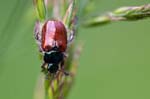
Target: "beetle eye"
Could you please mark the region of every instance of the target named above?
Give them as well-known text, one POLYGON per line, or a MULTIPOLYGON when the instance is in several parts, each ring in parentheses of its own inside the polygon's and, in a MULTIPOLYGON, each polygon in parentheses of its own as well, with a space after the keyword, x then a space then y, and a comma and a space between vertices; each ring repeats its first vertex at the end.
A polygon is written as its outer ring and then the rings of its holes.
POLYGON ((63 59, 63 54, 61 52, 55 51, 50 52, 52 53, 45 53, 44 56, 44 61, 47 63, 52 63, 59 64, 63 59))
POLYGON ((56 73, 58 69, 58 65, 56 64, 48 64, 48 71, 51 73, 56 73))

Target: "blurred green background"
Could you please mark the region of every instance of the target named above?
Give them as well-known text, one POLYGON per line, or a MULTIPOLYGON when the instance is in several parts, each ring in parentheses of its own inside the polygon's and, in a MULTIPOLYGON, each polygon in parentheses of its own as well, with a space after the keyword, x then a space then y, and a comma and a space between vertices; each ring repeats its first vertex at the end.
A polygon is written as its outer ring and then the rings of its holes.
MULTIPOLYGON (((79 62, 78 72, 76 78, 75 84, 72 89, 67 99, 150 99, 150 66, 150 19, 143 20, 134 22, 117 22, 107 25, 100 27, 88 28, 80 28, 78 40, 84 43, 83 50, 79 62)), ((34 99, 34 92, 38 77, 40 73, 40 68, 41 62, 39 59, 37 47, 34 40, 33 35, 33 30, 35 19, 35 14, 33 9, 32 0, 0 0, 0 99, 34 99)), ((103 13, 107 11, 111 11, 119 7, 124 6, 141 5, 149 3, 148 0, 93 0, 96 5, 94 5, 96 8, 95 13, 103 13)))

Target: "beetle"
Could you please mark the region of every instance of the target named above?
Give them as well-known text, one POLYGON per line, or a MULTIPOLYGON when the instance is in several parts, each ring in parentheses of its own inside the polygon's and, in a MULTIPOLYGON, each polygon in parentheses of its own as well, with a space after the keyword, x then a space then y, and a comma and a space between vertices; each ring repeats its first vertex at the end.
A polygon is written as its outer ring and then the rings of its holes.
MULTIPOLYGON (((55 20, 48 20, 43 24, 42 24, 38 21, 36 22, 35 29, 35 38, 39 47, 39 51, 43 53, 43 60, 44 62, 41 67, 44 69, 46 68, 50 73, 56 73, 58 71, 62 71, 58 69, 61 68, 62 70, 64 62, 65 54, 67 47, 68 42, 67 35, 67 30, 63 23, 61 21, 55 20), (44 66, 47 65, 47 67, 44 66)), ((63 71, 65 74, 67 73, 63 71)), ((70 40, 72 39, 71 37, 70 40)))

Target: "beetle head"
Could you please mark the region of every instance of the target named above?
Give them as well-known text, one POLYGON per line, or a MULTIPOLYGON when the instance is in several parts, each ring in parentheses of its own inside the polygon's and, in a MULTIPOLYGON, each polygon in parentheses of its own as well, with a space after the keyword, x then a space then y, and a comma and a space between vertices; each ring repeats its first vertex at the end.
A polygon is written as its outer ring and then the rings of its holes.
POLYGON ((56 73, 58 70, 59 69, 58 65, 53 63, 54 64, 48 64, 48 71, 51 73, 56 73))

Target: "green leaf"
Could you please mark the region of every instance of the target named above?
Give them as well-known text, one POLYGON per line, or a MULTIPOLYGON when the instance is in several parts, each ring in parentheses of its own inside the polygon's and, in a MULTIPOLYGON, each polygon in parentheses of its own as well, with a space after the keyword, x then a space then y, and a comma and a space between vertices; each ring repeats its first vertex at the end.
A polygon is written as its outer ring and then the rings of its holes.
POLYGON ((69 27, 69 25, 71 21, 72 16, 74 9, 75 4, 75 0, 71 0, 73 1, 70 3, 68 8, 63 19, 63 23, 67 26, 69 27))
POLYGON ((46 18, 46 9, 44 0, 34 0, 35 9, 36 9, 37 16, 40 21, 44 21, 46 18))

